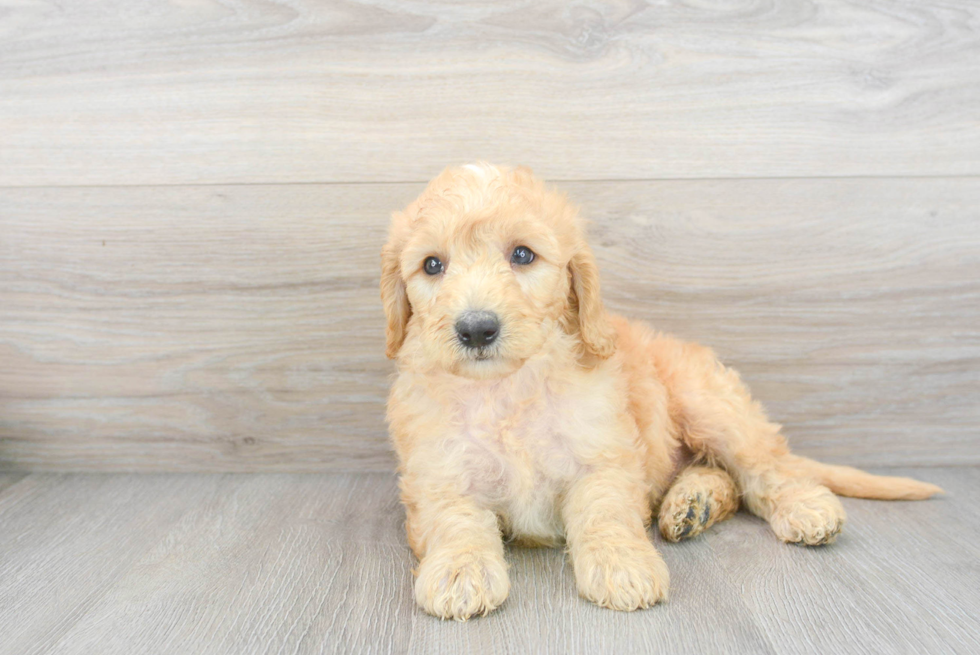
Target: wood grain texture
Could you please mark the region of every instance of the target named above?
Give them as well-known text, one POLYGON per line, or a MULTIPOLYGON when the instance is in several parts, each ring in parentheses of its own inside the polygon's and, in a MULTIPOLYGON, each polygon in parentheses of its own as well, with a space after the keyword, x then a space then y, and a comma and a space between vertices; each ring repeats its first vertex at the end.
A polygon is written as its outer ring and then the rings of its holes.
MULTIPOLYGON (((152 550, 148 551, 51 650, 64 653, 241 653, 392 652, 391 644, 408 642, 413 608, 409 559, 401 533, 402 517, 391 476, 252 475, 222 477, 152 550), (365 649, 370 644, 388 647, 365 649)), ((128 478, 135 485, 166 489, 166 484, 128 478)))
POLYGON ((746 0, 738 3, 509 1, 500 3, 385 0, 370 2, 149 1, 60 3, 2 0, 0 32, 0 185, 154 184, 240 182, 422 181, 447 164, 480 158, 530 165, 552 179, 620 179, 858 175, 980 175, 980 9, 973 0, 923 0, 877 3, 746 0))
POLYGON ((734 585, 739 587, 750 612, 756 617, 778 652, 935 652, 970 653, 980 647, 980 619, 973 608, 977 601, 976 564, 980 549, 973 531, 980 523, 980 515, 970 503, 980 480, 977 469, 956 471, 907 469, 888 473, 899 475, 911 474, 944 486, 950 495, 924 505, 844 499, 849 519, 842 538, 831 549, 788 549, 768 537, 769 529, 761 520, 733 521, 722 525, 711 546, 734 585))
POLYGON ((383 354, 382 317, 378 292, 379 255, 389 209, 408 201, 415 188, 353 186, 207 187, 98 190, 0 191, 4 239, 0 243, 0 360, 0 462, 31 467, 232 470, 257 469, 390 468, 382 414, 390 366, 383 354))
MULTIPOLYGON (((391 365, 383 357, 383 323, 378 293, 378 259, 390 209, 402 206, 418 192, 419 185, 367 185, 0 189, 0 467, 60 470, 390 470, 393 465, 382 418, 391 365)), ((608 307, 713 348, 739 370, 800 453, 851 464, 980 464, 980 181, 956 179, 597 182, 564 185, 591 219, 608 307)))
POLYGON ((29 476, 0 492, 0 623, 3 627, 0 652, 25 654, 50 651, 64 632, 90 610, 128 568, 168 533, 176 519, 207 495, 219 478, 170 476, 165 480, 147 475, 141 482, 126 476, 50 476, 29 476))
POLYGON ((0 494, 9 487, 17 483, 29 475, 27 472, 0 472, 0 494))
POLYGON ((919 503, 885 503, 844 499, 850 520, 839 542, 827 548, 807 549, 779 544, 762 521, 742 513, 688 543, 658 543, 673 576, 669 603, 631 614, 605 611, 577 597, 570 568, 561 550, 507 549, 513 589, 508 601, 492 615, 462 623, 438 621, 417 610, 412 597, 412 558, 405 541, 394 479, 390 474, 120 475, 101 476, 33 474, 0 493, 0 624, 6 628, 0 654, 139 653, 443 653, 723 653, 882 652, 975 653, 980 645, 980 594, 975 583, 979 516, 971 500, 980 492, 980 471, 972 467, 898 470, 944 485, 949 496, 919 503))

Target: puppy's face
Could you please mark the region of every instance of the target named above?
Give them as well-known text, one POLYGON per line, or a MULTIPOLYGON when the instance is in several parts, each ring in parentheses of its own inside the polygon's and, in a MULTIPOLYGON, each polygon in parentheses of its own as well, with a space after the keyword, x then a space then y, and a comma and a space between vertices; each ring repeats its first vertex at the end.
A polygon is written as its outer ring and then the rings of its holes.
POLYGON ((563 256, 553 230, 528 208, 503 195, 491 206, 477 206, 446 211, 433 210, 420 216, 400 255, 400 269, 426 360, 460 376, 480 378, 510 374, 540 349, 562 313, 569 282, 563 271, 563 256))
POLYGON ((589 349, 589 336, 612 337, 602 315, 595 264, 578 228, 574 209, 559 195, 548 190, 526 170, 511 170, 481 164, 445 170, 406 211, 394 214, 390 238, 382 254, 382 294, 388 319, 388 355, 396 357, 407 334, 415 343, 414 354, 428 366, 471 378, 493 378, 511 374, 542 348, 550 334, 560 329, 578 336, 588 350, 603 357, 612 352, 611 341, 589 349), (587 311, 596 314, 587 322, 598 325, 586 325, 582 318, 587 311), (588 260, 582 272, 581 261, 588 260))

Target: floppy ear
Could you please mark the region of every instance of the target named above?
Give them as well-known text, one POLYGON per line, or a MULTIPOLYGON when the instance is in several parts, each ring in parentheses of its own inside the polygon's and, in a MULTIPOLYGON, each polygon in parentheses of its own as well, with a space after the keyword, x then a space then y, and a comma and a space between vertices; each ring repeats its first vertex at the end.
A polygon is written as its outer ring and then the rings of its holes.
POLYGON ((387 321, 386 330, 386 356, 392 359, 397 356, 405 337, 408 321, 411 315, 411 307, 408 300, 405 285, 400 273, 399 250, 392 239, 382 248, 381 259, 382 268, 380 290, 387 321))
POLYGON ((594 256, 588 245, 583 240, 569 262, 569 270, 571 278, 571 291, 574 298, 569 298, 569 311, 576 312, 580 337, 587 351, 600 358, 607 358, 615 352, 616 344, 616 335, 606 316, 600 295, 599 274, 594 256))

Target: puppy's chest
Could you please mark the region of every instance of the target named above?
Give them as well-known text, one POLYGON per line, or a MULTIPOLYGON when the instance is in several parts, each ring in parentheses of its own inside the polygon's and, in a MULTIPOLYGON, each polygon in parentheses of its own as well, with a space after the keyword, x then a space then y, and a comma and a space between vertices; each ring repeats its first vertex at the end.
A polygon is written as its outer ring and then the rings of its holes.
POLYGON ((569 483, 582 473, 582 463, 576 452, 576 435, 572 425, 586 423, 582 410, 558 394, 542 393, 523 398, 492 392, 475 392, 462 398, 454 409, 455 428, 451 448, 464 491, 500 514, 512 534, 548 540, 560 531, 556 500, 569 483))

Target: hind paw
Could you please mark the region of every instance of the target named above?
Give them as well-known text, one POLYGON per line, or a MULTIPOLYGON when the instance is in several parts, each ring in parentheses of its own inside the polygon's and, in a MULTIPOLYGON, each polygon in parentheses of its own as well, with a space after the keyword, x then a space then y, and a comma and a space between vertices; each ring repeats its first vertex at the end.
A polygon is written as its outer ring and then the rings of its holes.
POLYGON ((658 523, 660 531, 664 538, 674 542, 697 536, 713 524, 728 518, 738 509, 738 494, 734 483, 730 476, 722 470, 706 467, 691 467, 681 474, 666 494, 660 507, 658 523))
POLYGON ((842 529, 846 518, 845 511, 838 498, 826 487, 816 486, 797 490, 780 498, 769 520, 771 527, 778 537, 785 542, 809 546, 815 546, 833 543, 842 529))
POLYGON ((704 494, 697 493, 690 496, 672 499, 672 502, 662 505, 658 523, 660 531, 665 539, 675 542, 701 534, 710 525, 711 513, 711 506, 704 494))

